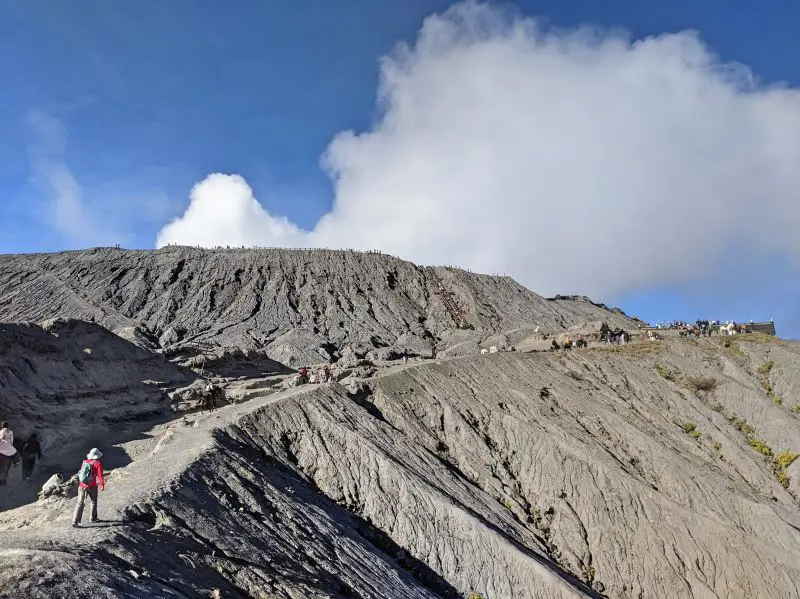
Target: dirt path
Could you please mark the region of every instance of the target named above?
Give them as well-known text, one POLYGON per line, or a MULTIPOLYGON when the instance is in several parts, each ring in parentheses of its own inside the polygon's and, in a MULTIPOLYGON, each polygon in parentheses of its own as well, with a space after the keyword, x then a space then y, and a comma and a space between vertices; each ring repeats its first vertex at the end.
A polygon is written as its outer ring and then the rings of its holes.
MULTIPOLYGON (((200 412, 179 416, 167 422, 140 423, 122 430, 99 429, 62 449, 57 456, 47 456, 37 465, 33 481, 21 481, 20 466, 11 471, 10 482, 0 501, 0 521, 0 546, 16 546, 23 538, 30 547, 32 537, 51 542, 72 538, 77 542, 96 542, 109 533, 111 528, 121 525, 122 515, 127 508, 171 484, 192 462, 213 446, 212 431, 236 423, 240 416, 281 400, 316 389, 320 385, 312 384, 277 392, 269 387, 250 389, 251 379, 234 382, 227 391, 245 389, 255 394, 263 390, 263 395, 251 396, 244 402, 226 405, 212 412, 200 412), (100 518, 108 522, 87 526, 71 534, 70 523, 76 499, 52 498, 36 503, 36 494, 46 480, 56 471, 66 477, 78 468, 88 449, 97 446, 104 452, 103 464, 106 469, 106 491, 100 494, 99 503, 100 518)), ((385 362, 377 364, 378 372, 368 380, 374 380, 408 369, 460 358, 454 357, 433 361, 385 362)))
MULTIPOLYGON (((315 385, 296 388, 272 394, 240 404, 227 405, 212 412, 197 413, 182 417, 144 432, 141 437, 114 445, 131 459, 128 464, 109 471, 106 477, 106 489, 99 497, 99 514, 103 522, 94 525, 88 524, 77 530, 71 529, 71 518, 77 499, 52 498, 0 513, 0 547, 18 551, 22 547, 63 545, 64 541, 82 544, 95 544, 111 534, 116 526, 123 525, 122 517, 126 509, 171 485, 191 463, 214 446, 212 431, 236 423, 240 416, 269 404, 310 391, 315 385)), ((87 448, 82 444, 64 454, 80 451, 76 464, 87 448)), ((27 483, 38 489, 33 483, 27 483)))

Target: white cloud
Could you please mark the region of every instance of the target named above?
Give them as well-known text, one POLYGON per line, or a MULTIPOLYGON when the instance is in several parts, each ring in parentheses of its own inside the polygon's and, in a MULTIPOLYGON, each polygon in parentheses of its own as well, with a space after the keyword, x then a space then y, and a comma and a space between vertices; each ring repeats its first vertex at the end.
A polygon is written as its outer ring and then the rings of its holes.
POLYGON ((467 2, 426 20, 413 47, 401 47, 381 61, 380 117, 373 129, 364 133, 343 132, 331 142, 323 161, 335 183, 334 207, 308 232, 263 210, 242 177, 213 174, 194 188, 187 213, 160 231, 157 244, 313 246, 379 249, 425 264, 456 264, 479 271, 510 274, 540 293, 578 292, 607 297, 653 285, 682 283, 713 267, 732 243, 745 244, 755 252, 800 255, 800 200, 800 93, 794 89, 760 87, 745 67, 720 63, 691 31, 634 41, 598 30, 544 31, 534 20, 510 16, 489 5, 467 2))
POLYGON ((270 245, 287 245, 302 239, 309 234, 301 231, 284 218, 271 216, 264 210, 255 198, 250 187, 241 176, 216 173, 210 175, 191 190, 190 203, 184 215, 162 229, 158 237, 158 246, 177 242, 193 245, 209 246, 228 245, 257 245, 263 241, 268 241, 270 245))
POLYGON ((29 149, 32 175, 34 181, 43 191, 50 200, 48 217, 54 228, 68 238, 77 239, 85 238, 92 229, 83 202, 81 188, 65 161, 64 154, 66 143, 66 130, 59 120, 41 111, 31 111, 27 117, 34 135, 29 149))
MULTIPOLYGON (((102 245, 125 244, 135 240, 136 225, 148 225, 152 227, 154 218, 161 225, 168 214, 174 214, 170 201, 164 193, 156 189, 138 190, 136 186, 126 182, 108 185, 94 179, 87 188, 91 191, 87 194, 67 162, 66 156, 68 132, 62 122, 48 113, 38 110, 31 110, 26 117, 32 134, 28 148, 32 181, 41 191, 45 200, 44 219, 70 247, 84 247, 88 245, 102 245)), ((37 206, 36 212, 42 212, 37 206)))

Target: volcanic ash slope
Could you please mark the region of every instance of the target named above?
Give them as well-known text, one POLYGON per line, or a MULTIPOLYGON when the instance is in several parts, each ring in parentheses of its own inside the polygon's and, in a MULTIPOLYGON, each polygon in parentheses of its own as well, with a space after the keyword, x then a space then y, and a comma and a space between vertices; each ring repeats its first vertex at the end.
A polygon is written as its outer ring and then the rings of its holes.
POLYGON ((108 487, 106 511, 120 514, 123 526, 77 533, 68 528, 70 502, 31 506, 3 514, 0 587, 9 597, 58 597, 85 567, 99 573, 74 596, 125 588, 129 596, 202 596, 219 587, 223 597, 457 597, 474 592, 487 599, 600 597, 590 584, 614 598, 799 597, 800 515, 795 497, 800 471, 782 450, 795 451, 800 427, 791 392, 800 372, 800 351, 793 344, 753 337, 763 342, 673 341, 570 353, 500 354, 412 366, 372 380, 353 393, 336 384, 280 394, 223 409, 191 426, 175 426, 150 456, 120 469, 116 483, 108 487), (20 573, 19 555, 39 556, 55 574, 48 586, 28 585, 24 594, 8 580, 32 581, 35 575, 20 573))
POLYGON ((172 246, 156 251, 130 251, 106 248, 50 254, 0 256, 0 321, 38 321, 58 317, 91 320, 153 349, 176 350, 201 343, 211 346, 263 351, 279 362, 293 366, 321 359, 313 353, 322 348, 326 358, 341 355, 347 345, 362 353, 401 345, 428 355, 435 337, 441 350, 464 339, 479 340, 495 333, 527 327, 559 332, 574 325, 601 320, 629 329, 634 323, 622 314, 581 298, 546 300, 507 277, 492 277, 449 268, 424 268, 383 254, 317 250, 205 250, 172 246), (460 327, 465 336, 449 338, 447 334, 460 327))

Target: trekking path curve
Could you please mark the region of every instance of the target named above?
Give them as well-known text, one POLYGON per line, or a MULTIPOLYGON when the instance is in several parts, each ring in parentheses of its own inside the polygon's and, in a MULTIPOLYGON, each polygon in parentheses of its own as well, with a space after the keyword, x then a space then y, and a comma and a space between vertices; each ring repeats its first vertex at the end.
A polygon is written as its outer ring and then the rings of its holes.
MULTIPOLYGON (((238 422, 242 416, 271 404, 313 391, 328 384, 309 384, 277 392, 271 387, 248 387, 261 377, 233 381, 227 385, 229 393, 242 389, 249 391, 248 400, 224 405, 212 412, 197 412, 179 416, 168 422, 139 427, 137 439, 115 443, 113 431, 109 431, 107 446, 122 449, 131 459, 131 464, 106 470, 106 490, 99 494, 99 514, 101 519, 113 523, 120 523, 124 510, 168 486, 195 460, 214 446, 211 432, 238 422)), ((77 500, 54 497, 0 512, 0 547, 15 547, 14 539, 24 539, 27 544, 34 538, 63 541, 68 531, 75 543, 94 543, 108 536, 114 527, 107 523, 96 525, 86 524, 76 531, 71 528, 72 514, 77 500)), ((420 367, 447 359, 456 360, 465 358, 454 357, 434 361, 384 362, 376 363, 379 372, 363 381, 372 381, 405 370, 420 367)), ((79 440, 73 444, 62 448, 58 457, 45 456, 39 465, 39 469, 55 461, 61 463, 65 462, 65 456, 72 456, 75 472, 89 447, 79 440)), ((19 485, 12 491, 16 494, 31 492, 31 488, 19 485)), ((38 489, 47 477, 39 475, 36 479, 38 489)), ((88 502, 83 520, 88 520, 88 502)), ((65 480, 70 476, 70 472, 62 472, 65 480)))
MULTIPOLYGON (((156 428, 161 434, 145 440, 131 443, 141 445, 132 453, 136 457, 129 465, 106 472, 106 490, 99 494, 99 517, 105 521, 97 525, 87 524, 76 530, 71 528, 72 512, 78 499, 51 498, 0 513, 0 547, 14 549, 23 539, 28 546, 34 537, 44 543, 49 541, 63 543, 66 537, 76 544, 95 544, 102 538, 109 536, 114 527, 110 524, 121 523, 125 509, 170 486, 189 465, 212 447, 214 443, 211 433, 216 429, 235 423, 241 416, 270 404, 311 391, 316 387, 307 385, 271 394, 239 404, 230 404, 209 412, 202 412, 180 417, 165 425, 156 428)), ((119 446, 125 448, 129 443, 124 443, 119 446)), ((85 511, 84 521, 89 517, 85 511)))

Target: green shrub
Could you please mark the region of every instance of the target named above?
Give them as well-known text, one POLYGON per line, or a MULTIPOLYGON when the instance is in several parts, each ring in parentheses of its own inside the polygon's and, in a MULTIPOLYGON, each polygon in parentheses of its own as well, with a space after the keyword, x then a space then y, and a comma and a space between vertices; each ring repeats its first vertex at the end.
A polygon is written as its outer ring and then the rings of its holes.
POLYGON ((683 429, 685 433, 689 434, 695 431, 696 427, 696 423, 687 422, 682 425, 682 429, 683 429))
POLYGON ((773 471, 779 483, 785 488, 789 487, 790 480, 785 471, 798 457, 798 454, 787 450, 783 450, 778 453, 773 462, 773 471))
POLYGON ((714 443, 714 448, 716 451, 720 451, 722 446, 721 447, 721 443, 717 441, 717 442, 714 443))
POLYGON ((749 441, 750 446, 758 452, 767 457, 771 457, 773 454, 772 449, 762 441, 752 437, 749 441))
POLYGON ((723 342, 723 347, 728 350, 728 353, 736 357, 741 358, 747 358, 747 354, 745 353, 737 343, 729 339, 725 339, 723 342))
POLYGON ((659 363, 656 363, 654 367, 657 374, 663 378, 670 381, 675 381, 675 375, 671 370, 659 363))
POLYGON ((589 584, 590 584, 594 581, 596 573, 594 567, 590 565, 584 565, 582 572, 584 580, 589 584))
POLYGON ((755 429, 744 420, 732 416, 728 418, 730 423, 746 437, 751 437, 755 433, 755 429))
POLYGON ((698 439, 701 437, 701 433, 698 431, 693 431, 690 433, 693 438, 697 440, 698 439))
POLYGON ((788 450, 784 450, 779 452, 775 460, 777 465, 782 469, 786 469, 798 458, 798 454, 788 450))
POLYGON ((783 405, 783 398, 779 394, 775 393, 772 385, 768 380, 762 381, 762 386, 767 396, 771 398, 774 403, 778 405, 783 405))
POLYGON ((800 413, 800 404, 795 404, 791 409, 792 412, 796 413, 800 413))
POLYGON ((764 375, 769 374, 771 370, 772 370, 774 366, 774 362, 770 360, 763 363, 758 369, 758 373, 764 375))

